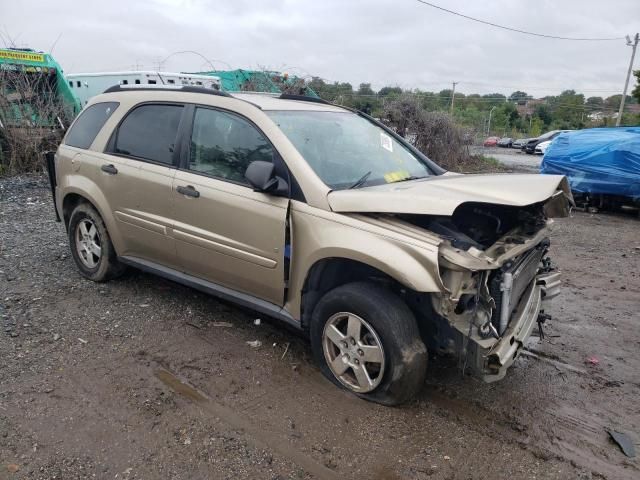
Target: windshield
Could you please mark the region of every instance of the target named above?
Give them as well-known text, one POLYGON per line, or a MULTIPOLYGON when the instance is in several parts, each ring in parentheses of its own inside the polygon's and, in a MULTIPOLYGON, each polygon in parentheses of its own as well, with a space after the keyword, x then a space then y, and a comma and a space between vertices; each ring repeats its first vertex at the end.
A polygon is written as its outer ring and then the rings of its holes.
POLYGON ((293 111, 267 111, 266 113, 273 119, 320 178, 331 188, 335 190, 368 186, 426 177, 432 174, 428 166, 381 128, 359 115, 349 112, 293 111))

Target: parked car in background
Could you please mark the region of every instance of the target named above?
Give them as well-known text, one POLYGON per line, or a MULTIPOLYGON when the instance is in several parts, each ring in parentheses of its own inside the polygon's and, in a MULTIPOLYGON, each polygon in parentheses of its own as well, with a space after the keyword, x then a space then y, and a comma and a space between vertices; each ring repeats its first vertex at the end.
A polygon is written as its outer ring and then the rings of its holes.
POLYGON ((505 148, 510 148, 513 142, 513 139, 509 137, 503 137, 497 142, 497 146, 505 148))
POLYGON ((559 294, 560 274, 548 265, 550 217, 567 217, 572 196, 564 176, 519 174, 449 175, 393 131, 366 115, 314 98, 293 95, 235 94, 195 87, 157 88, 119 85, 91 99, 70 128, 56 153, 46 156, 57 215, 66 228, 72 256, 81 275, 98 283, 117 278, 130 265, 253 309, 287 324, 309 336, 313 354, 323 374, 333 383, 365 399, 388 405, 409 401, 424 385, 429 349, 457 356, 471 373, 488 382, 500 380, 522 350, 529 335, 541 319, 542 301, 559 294))
POLYGON ((521 149, 525 146, 528 141, 532 139, 529 138, 524 138, 520 139, 514 140, 511 146, 512 148, 516 148, 521 149))
POLYGON ((499 137, 491 136, 492 137, 488 137, 483 143, 483 146, 486 147, 491 147, 496 146, 499 140, 499 137))
POLYGON ((534 154, 536 146, 540 143, 549 140, 553 139, 560 134, 570 130, 554 130, 546 133, 534 139, 530 139, 527 143, 523 148, 524 152, 528 154, 534 154))
POLYGON ((554 140, 545 140, 547 141, 540 142, 535 148, 535 149, 534 153, 540 155, 544 155, 546 151, 546 150, 552 142, 554 140))

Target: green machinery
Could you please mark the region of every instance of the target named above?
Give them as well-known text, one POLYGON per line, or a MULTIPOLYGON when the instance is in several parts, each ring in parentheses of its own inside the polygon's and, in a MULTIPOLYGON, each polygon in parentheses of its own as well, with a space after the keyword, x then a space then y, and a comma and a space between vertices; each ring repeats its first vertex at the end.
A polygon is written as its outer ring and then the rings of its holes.
POLYGON ((29 49, 11 49, 0 49, 0 121, 7 123, 6 128, 31 126, 46 127, 67 127, 69 122, 82 110, 80 103, 69 87, 63 74, 63 70, 50 54, 29 49))
POLYGON ((232 70, 197 72, 200 74, 217 76, 220 80, 222 90, 230 92, 251 91, 273 93, 286 93, 311 96, 312 97, 319 97, 312 89, 305 84, 304 79, 284 73, 271 71, 259 71, 251 70, 238 69, 232 70))

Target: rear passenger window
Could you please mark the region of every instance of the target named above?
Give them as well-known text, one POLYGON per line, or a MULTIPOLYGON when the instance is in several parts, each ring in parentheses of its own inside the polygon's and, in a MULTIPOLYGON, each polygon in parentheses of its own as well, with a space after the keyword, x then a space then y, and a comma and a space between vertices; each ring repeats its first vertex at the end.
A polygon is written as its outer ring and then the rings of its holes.
POLYGON ((67 135, 64 144, 79 148, 88 149, 107 120, 120 104, 117 102, 105 102, 91 105, 81 112, 79 117, 74 123, 67 135))
POLYGON ((179 125, 183 107, 178 105, 144 105, 136 108, 128 114, 120 126, 115 139, 114 152, 164 164, 171 164, 179 125))
POLYGON ((195 171, 241 183, 247 184, 244 174, 250 162, 258 160, 273 162, 273 150, 270 144, 261 132, 249 122, 235 115, 215 110, 203 108, 196 108, 190 147, 189 169, 195 171))

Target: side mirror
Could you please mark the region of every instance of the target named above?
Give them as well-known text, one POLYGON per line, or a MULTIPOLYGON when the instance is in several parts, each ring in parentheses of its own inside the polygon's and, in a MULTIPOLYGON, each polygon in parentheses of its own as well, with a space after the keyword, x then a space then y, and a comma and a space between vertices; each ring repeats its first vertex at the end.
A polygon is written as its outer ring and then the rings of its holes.
POLYGON ((288 185, 286 181, 276 175, 274 163, 262 161, 254 161, 250 163, 245 172, 245 177, 249 183, 254 189, 256 191, 278 195, 284 195, 288 193, 288 185))

